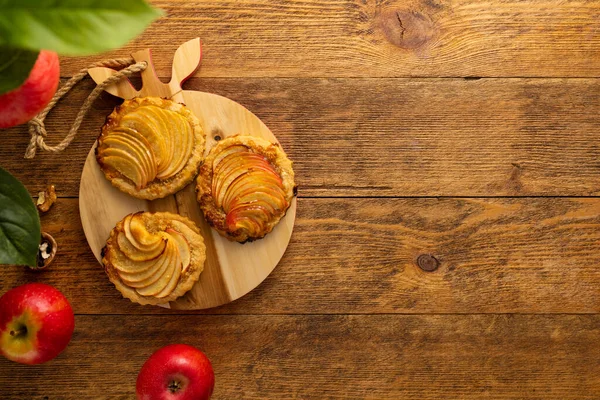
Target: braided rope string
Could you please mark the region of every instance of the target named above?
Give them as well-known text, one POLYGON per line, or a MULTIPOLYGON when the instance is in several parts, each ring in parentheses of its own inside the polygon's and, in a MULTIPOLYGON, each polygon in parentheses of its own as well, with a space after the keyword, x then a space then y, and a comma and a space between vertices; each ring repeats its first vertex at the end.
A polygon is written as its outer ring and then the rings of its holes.
POLYGON ((31 138, 25 154, 25 158, 30 159, 35 157, 38 148, 45 151, 56 153, 60 152, 67 148, 74 139, 83 120, 93 103, 99 96, 105 88, 117 82, 124 77, 129 77, 136 73, 143 71, 147 68, 147 63, 144 61, 136 63, 133 58, 120 58, 118 59, 104 60, 93 64, 80 71, 68 80, 55 94, 48 105, 37 115, 29 121, 28 127, 31 138), (85 78, 89 68, 99 67, 122 68, 114 74, 98 85, 94 89, 87 98, 78 113, 68 133, 60 143, 54 146, 46 145, 45 140, 47 137, 47 132, 44 121, 48 114, 63 96, 67 93, 79 82, 85 78))

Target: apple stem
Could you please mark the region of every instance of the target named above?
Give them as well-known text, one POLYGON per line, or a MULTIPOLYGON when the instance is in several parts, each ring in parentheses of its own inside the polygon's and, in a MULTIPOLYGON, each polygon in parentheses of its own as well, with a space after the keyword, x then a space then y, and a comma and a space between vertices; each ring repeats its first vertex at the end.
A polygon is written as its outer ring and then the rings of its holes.
POLYGON ((16 330, 11 330, 10 333, 11 336, 19 336, 24 334, 27 332, 27 328, 23 326, 16 330))
POLYGON ((173 380, 169 382, 168 388, 170 392, 174 394, 175 393, 181 390, 182 388, 181 382, 176 380, 173 380))

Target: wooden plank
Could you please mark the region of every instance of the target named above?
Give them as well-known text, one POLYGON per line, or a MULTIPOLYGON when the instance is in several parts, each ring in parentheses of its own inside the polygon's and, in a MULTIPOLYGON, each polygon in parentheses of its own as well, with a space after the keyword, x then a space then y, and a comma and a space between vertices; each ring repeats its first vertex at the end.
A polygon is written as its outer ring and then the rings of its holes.
MULTIPOLYGON (((600 194, 600 148, 597 144, 597 128, 600 122, 600 79, 484 79, 476 81, 455 79, 192 79, 185 88, 221 94, 239 102, 260 117, 279 139, 295 165, 300 196, 585 196, 600 194)), ((60 196, 77 196, 83 163, 106 116, 116 103, 112 96, 104 95, 85 119, 78 137, 66 151, 60 155, 40 154, 34 161, 22 159, 29 138, 25 127, 3 131, 0 143, 0 162, 25 182, 33 193, 43 189, 48 181, 54 183, 60 196)), ((61 138, 93 85, 87 79, 49 118, 48 129, 55 143, 61 138)))
POLYGON ((412 316, 401 315, 357 316, 124 316, 77 316, 73 340, 65 352, 52 362, 34 367, 15 364, 4 359, 0 359, 0 376, 4 376, 2 394, 4 398, 133 398, 138 370, 153 351, 169 343, 182 342, 197 346, 206 352, 213 364, 216 378, 214 399, 342 399, 355 398, 392 399, 438 399, 443 398, 478 399, 597 399, 600 395, 600 348, 596 345, 600 339, 600 316, 464 315, 412 316))
POLYGON ((61 66, 63 76, 70 76, 80 69, 100 59, 126 56, 141 47, 152 46, 159 75, 170 76, 172 55, 179 44, 199 36, 204 44, 204 58, 199 77, 326 77, 475 76, 596 77, 600 75, 600 6, 597 2, 534 0, 523 1, 415 0, 338 0, 325 2, 317 0, 293 0, 282 2, 263 0, 244 0, 232 2, 179 0, 153 2, 166 11, 166 16, 151 25, 144 34, 121 49, 97 56, 64 59, 61 66))
MULTIPOLYGON (((514 199, 299 199, 296 223, 290 244, 281 262, 258 288, 231 304, 204 313, 262 314, 361 313, 600 313, 600 199, 527 198, 514 199), (435 272, 423 272, 415 261, 422 254, 432 254, 440 263, 435 272)), ((156 307, 142 307, 122 298, 107 278, 87 245, 81 228, 76 199, 59 199, 54 208, 43 218, 42 227, 56 238, 60 250, 50 268, 38 273, 18 267, 4 267, 0 279, 0 288, 6 289, 31 281, 50 283, 63 291, 78 314, 173 313, 156 307)))

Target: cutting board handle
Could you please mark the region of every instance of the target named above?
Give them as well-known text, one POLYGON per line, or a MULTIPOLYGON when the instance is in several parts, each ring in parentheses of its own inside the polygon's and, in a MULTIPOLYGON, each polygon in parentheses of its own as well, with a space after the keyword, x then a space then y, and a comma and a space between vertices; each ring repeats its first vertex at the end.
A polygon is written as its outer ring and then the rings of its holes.
POLYGON ((175 53, 172 66, 172 77, 169 85, 174 88, 179 88, 181 91, 181 86, 188 78, 192 76, 199 67, 201 62, 202 54, 201 42, 199 38, 195 38, 179 46, 175 53))
MULTIPOLYGON (((125 78, 114 84, 107 87, 105 90, 115 96, 125 99, 130 99, 135 97, 152 95, 166 98, 170 98, 176 101, 181 101, 181 97, 179 94, 182 90, 181 85, 186 80, 196 71, 200 64, 202 55, 200 38, 195 38, 179 46, 175 53, 172 66, 172 76, 170 82, 166 84, 160 81, 156 74, 152 58, 152 54, 150 49, 145 49, 132 53, 135 62, 147 62, 147 68, 141 72, 142 82, 142 89, 138 91, 133 86, 129 80, 125 78)), ((97 84, 101 83, 110 76, 117 72, 113 69, 104 67, 97 67, 88 69, 88 73, 97 84)))

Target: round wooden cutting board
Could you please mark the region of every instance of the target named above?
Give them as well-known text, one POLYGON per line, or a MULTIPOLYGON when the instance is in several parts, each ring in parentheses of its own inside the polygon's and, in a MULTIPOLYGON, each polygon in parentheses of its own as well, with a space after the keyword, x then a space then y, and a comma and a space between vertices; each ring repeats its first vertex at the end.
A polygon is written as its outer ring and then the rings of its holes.
MULTIPOLYGON (((163 199, 149 201, 133 198, 113 187, 100 169, 95 157, 95 144, 89 153, 82 173, 79 197, 80 214, 85 235, 96 258, 101 261, 101 252, 112 229, 127 214, 138 211, 169 211, 188 217, 198 225, 204 238, 207 249, 207 260, 199 280, 187 294, 163 306, 175 309, 203 309, 219 306, 240 298, 260 284, 273 270, 285 252, 291 236, 296 214, 296 199, 294 198, 286 215, 266 237, 257 241, 243 244, 232 242, 222 237, 206 223, 196 200, 195 181, 179 192, 163 199)), ((218 95, 195 91, 183 91, 180 87, 181 82, 195 70, 200 60, 200 42, 196 39, 183 45, 177 50, 173 66, 173 78, 170 84, 163 84, 155 76, 151 65, 150 52, 146 50, 132 54, 137 61, 148 60, 149 68, 142 73, 143 87, 138 93, 125 82, 110 87, 106 90, 120 97, 127 98, 156 95, 184 103, 198 118, 206 135, 206 154, 218 140, 237 134, 248 134, 261 137, 275 143, 277 139, 260 119, 238 103, 218 95)), ((94 71, 90 70, 90 74, 98 84, 113 72, 105 68, 99 68, 94 71)))

